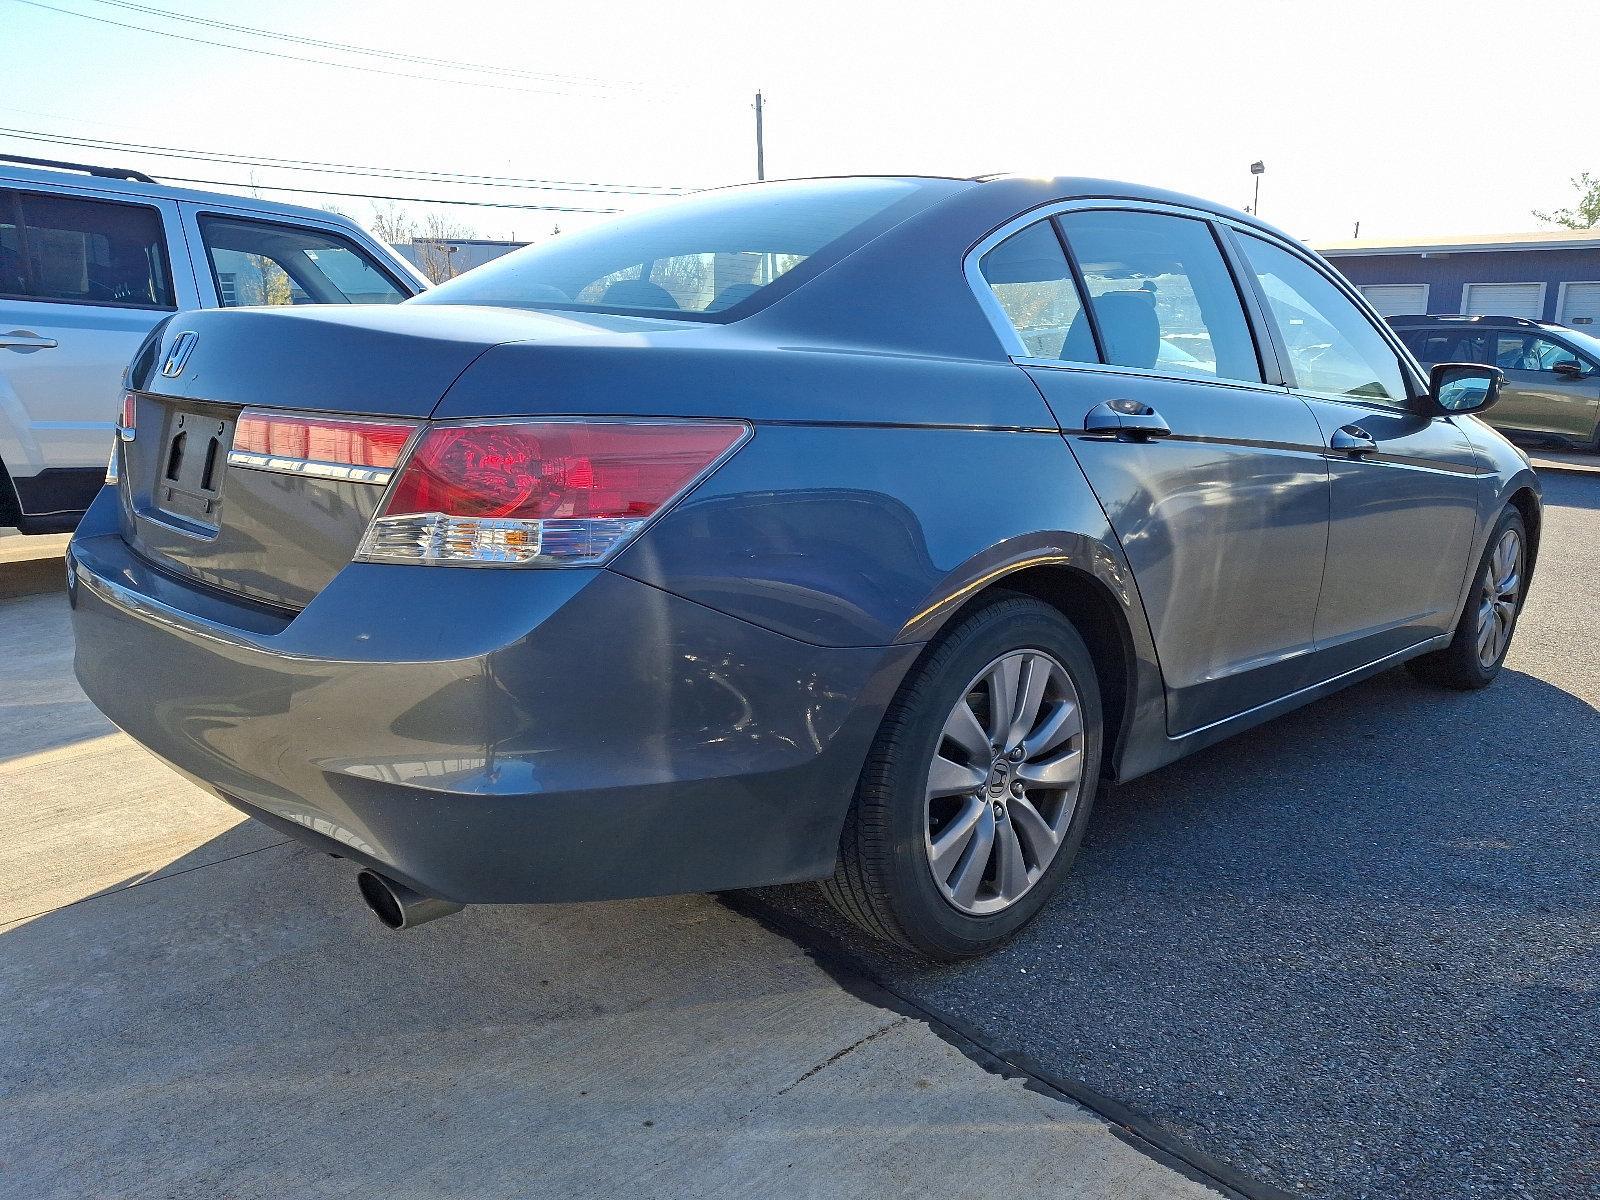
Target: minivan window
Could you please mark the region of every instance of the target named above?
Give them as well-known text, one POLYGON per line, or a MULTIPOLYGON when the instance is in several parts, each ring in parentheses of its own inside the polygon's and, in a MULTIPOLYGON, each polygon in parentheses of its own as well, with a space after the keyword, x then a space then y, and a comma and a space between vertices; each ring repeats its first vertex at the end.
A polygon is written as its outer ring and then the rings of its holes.
POLYGON ((1298 389, 1393 405, 1404 403, 1408 392, 1399 357, 1366 316, 1332 281, 1299 256, 1253 235, 1241 234, 1239 241, 1258 280, 1288 358, 1298 389))
POLYGON ((393 304, 408 298, 408 293, 368 254, 348 239, 309 227, 206 216, 200 219, 201 232, 222 306, 328 304, 393 304))
POLYGON ((0 294, 36 300, 169 309, 175 306, 160 211, 146 205, 86 200, 62 196, 0 191, 0 294))
POLYGON ((901 179, 867 178, 797 181, 721 189, 624 216, 578 232, 564 233, 496 260, 418 296, 415 302, 669 314, 716 314, 734 308, 776 282, 832 262, 900 215, 900 206, 934 190, 922 183, 901 179))
POLYGON ((1030 357, 1088 363, 1098 362, 1097 352, 1076 285, 1058 237, 1050 222, 1044 219, 1010 236, 985 253, 978 264, 980 273, 1030 357))
POLYGON ((1262 377, 1254 345, 1233 278, 1207 223, 1179 216, 1120 210, 1091 210, 1061 216, 1060 225, 1082 273, 1107 362, 1183 375, 1260 382, 1262 377))

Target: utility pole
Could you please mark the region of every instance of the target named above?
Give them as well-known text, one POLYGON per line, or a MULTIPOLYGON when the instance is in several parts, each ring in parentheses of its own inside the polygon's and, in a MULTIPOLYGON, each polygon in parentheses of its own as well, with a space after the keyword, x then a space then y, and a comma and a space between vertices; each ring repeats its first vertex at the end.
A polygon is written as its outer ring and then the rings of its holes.
POLYGON ((756 153, 757 180, 762 182, 765 178, 764 163, 763 97, 762 93, 758 90, 755 94, 754 110, 755 114, 756 153))
POLYGON ((1360 225, 1360 221, 1356 220, 1354 224, 1353 239, 1357 240, 1359 239, 1360 225))

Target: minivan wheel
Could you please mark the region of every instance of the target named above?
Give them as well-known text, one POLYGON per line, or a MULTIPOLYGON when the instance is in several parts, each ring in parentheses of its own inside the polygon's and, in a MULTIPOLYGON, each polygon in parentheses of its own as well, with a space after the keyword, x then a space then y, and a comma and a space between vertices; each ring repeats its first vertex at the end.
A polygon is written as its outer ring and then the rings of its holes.
POLYGON ((1035 599, 1013 596, 992 602, 962 618, 926 653, 889 708, 864 770, 843 830, 839 862, 822 889, 836 909, 871 934, 932 957, 951 960, 983 953, 1012 935, 1036 914, 1069 871, 1089 816, 1099 775, 1102 734, 1100 696, 1092 660, 1078 632, 1059 612, 1035 599))
POLYGON ((1408 666, 1419 677, 1431 683, 1462 690, 1485 688, 1498 674, 1508 653, 1523 602, 1527 573, 1527 532, 1518 509, 1508 504, 1488 541, 1452 641, 1447 648, 1411 661, 1408 666))

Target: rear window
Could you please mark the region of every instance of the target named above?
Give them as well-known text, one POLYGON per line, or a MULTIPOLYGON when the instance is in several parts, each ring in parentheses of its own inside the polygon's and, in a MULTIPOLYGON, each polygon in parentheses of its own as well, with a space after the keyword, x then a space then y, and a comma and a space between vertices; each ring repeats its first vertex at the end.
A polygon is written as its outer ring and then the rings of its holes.
POLYGON ((492 262, 416 297, 412 302, 713 316, 752 300, 775 283, 796 284, 909 213, 930 190, 922 181, 875 178, 796 181, 717 190, 626 216, 580 232, 562 234, 492 262))

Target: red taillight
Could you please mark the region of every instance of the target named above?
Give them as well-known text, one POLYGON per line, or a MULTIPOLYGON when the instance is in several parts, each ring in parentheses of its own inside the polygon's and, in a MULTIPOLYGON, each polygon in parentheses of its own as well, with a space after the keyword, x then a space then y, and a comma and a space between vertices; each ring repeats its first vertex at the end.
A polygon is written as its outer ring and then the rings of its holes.
MULTIPOLYGON (((264 456, 273 459, 333 465, 341 467, 391 469, 396 465, 415 426, 410 424, 277 414, 248 409, 237 418, 231 456, 264 456)), ((235 465, 259 465, 246 461, 235 465)))
POLYGON ((403 561, 520 563, 534 565, 590 563, 603 559, 742 440, 749 428, 738 423, 687 421, 587 421, 574 420, 439 426, 426 431, 405 463, 389 497, 363 543, 362 557, 403 561))
POLYGON ((123 441, 134 441, 136 426, 136 396, 131 392, 125 392, 122 400, 121 413, 117 432, 123 441))

